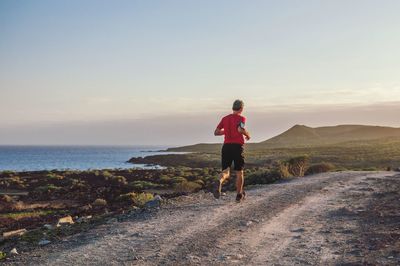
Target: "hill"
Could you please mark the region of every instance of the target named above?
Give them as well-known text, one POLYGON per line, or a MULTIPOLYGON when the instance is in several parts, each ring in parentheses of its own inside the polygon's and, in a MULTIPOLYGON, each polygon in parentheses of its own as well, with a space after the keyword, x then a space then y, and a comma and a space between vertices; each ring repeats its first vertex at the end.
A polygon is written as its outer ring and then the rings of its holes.
MULTIPOLYGON (((329 145, 335 144, 340 145, 348 145, 349 143, 358 144, 362 144, 371 142, 376 143, 380 141, 386 142, 389 139, 400 138, 400 128, 376 126, 358 125, 344 125, 320 127, 313 128, 303 125, 296 125, 286 131, 270 139, 257 143, 251 143, 247 144, 248 150, 252 150, 282 148, 290 148, 313 147, 329 145)), ((221 144, 198 144, 187 146, 167 149, 170 151, 181 151, 190 152, 213 153, 219 152, 221 144)))
POLYGON ((343 125, 313 128, 302 125, 296 125, 279 135, 270 139, 259 143, 260 146, 267 146, 272 148, 277 147, 277 148, 288 147, 297 147, 318 146, 330 144, 336 144, 354 141, 365 141, 390 138, 391 137, 400 137, 400 128, 359 125, 343 125))

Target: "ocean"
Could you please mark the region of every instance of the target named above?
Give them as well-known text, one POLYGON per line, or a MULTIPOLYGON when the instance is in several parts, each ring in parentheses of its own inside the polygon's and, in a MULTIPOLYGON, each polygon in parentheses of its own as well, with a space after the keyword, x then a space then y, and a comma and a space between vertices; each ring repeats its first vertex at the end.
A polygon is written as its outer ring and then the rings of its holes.
POLYGON ((156 166, 148 166, 140 164, 133 164, 125 162, 132 157, 144 157, 149 155, 166 154, 165 152, 157 152, 168 148, 165 146, 0 146, 0 171, 8 170, 13 171, 20 171, 59 170, 68 170, 110 169, 123 168, 121 169, 131 168, 159 168, 156 166))

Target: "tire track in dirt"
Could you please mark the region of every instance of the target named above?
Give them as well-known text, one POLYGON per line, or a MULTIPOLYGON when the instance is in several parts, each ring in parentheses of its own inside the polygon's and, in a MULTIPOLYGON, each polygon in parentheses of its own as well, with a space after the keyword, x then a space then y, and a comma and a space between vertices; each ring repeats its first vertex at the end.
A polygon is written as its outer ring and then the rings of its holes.
MULTIPOLYGON (((190 237, 179 243, 179 246, 174 249, 161 260, 156 263, 162 264, 174 264, 179 263, 188 264, 199 263, 223 264, 225 257, 233 257, 235 262, 235 255, 240 253, 238 261, 242 260, 246 260, 246 255, 251 253, 242 240, 249 230, 245 225, 249 221, 256 225, 250 228, 258 234, 260 229, 259 223, 263 221, 272 219, 289 207, 298 212, 299 205, 297 203, 312 194, 319 191, 325 187, 330 186, 336 181, 341 180, 339 186, 343 186, 347 182, 361 173, 348 173, 344 175, 336 172, 336 174, 323 175, 315 176, 309 179, 296 180, 297 182, 281 184, 275 187, 274 193, 264 193, 261 200, 253 202, 240 204, 240 210, 231 214, 221 221, 219 225, 207 228, 194 234, 190 237), (232 243, 237 248, 228 247, 232 243)), ((283 216, 278 219, 280 220, 288 217, 283 216)), ((251 197, 252 191, 248 193, 251 197)), ((232 263, 231 259, 228 263, 232 263)), ((286 212, 292 211, 290 209, 286 212)))

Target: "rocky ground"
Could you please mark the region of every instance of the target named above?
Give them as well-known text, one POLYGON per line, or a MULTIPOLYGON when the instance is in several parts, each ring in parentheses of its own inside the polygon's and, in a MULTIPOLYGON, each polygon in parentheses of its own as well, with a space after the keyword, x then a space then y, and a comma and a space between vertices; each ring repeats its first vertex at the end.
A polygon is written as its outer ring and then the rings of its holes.
POLYGON ((23 253, 3 261, 8 265, 231 265, 235 264, 248 265, 384 265, 400 265, 400 174, 392 172, 339 172, 321 174, 270 185, 258 186, 248 190, 246 200, 239 204, 234 201, 235 194, 230 193, 218 200, 214 199, 210 193, 201 192, 168 200, 158 209, 133 212, 122 219, 114 219, 87 232, 69 237, 27 253, 23 253))

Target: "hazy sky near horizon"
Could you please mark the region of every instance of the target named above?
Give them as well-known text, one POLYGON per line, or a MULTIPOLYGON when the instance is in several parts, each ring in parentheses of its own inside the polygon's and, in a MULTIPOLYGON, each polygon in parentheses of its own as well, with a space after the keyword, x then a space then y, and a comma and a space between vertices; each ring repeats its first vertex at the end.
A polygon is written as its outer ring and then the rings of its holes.
POLYGON ((400 1, 341 0, 333 1, 227 1, 103 1, 99 0, 71 1, 20 1, 2 0, 0 4, 0 144, 165 144, 178 145, 222 140, 211 135, 221 116, 229 112, 233 99, 240 98, 245 101, 249 128, 253 131, 254 141, 261 141, 296 124, 315 126, 339 124, 373 124, 399 127, 400 101, 400 15, 400 1))

